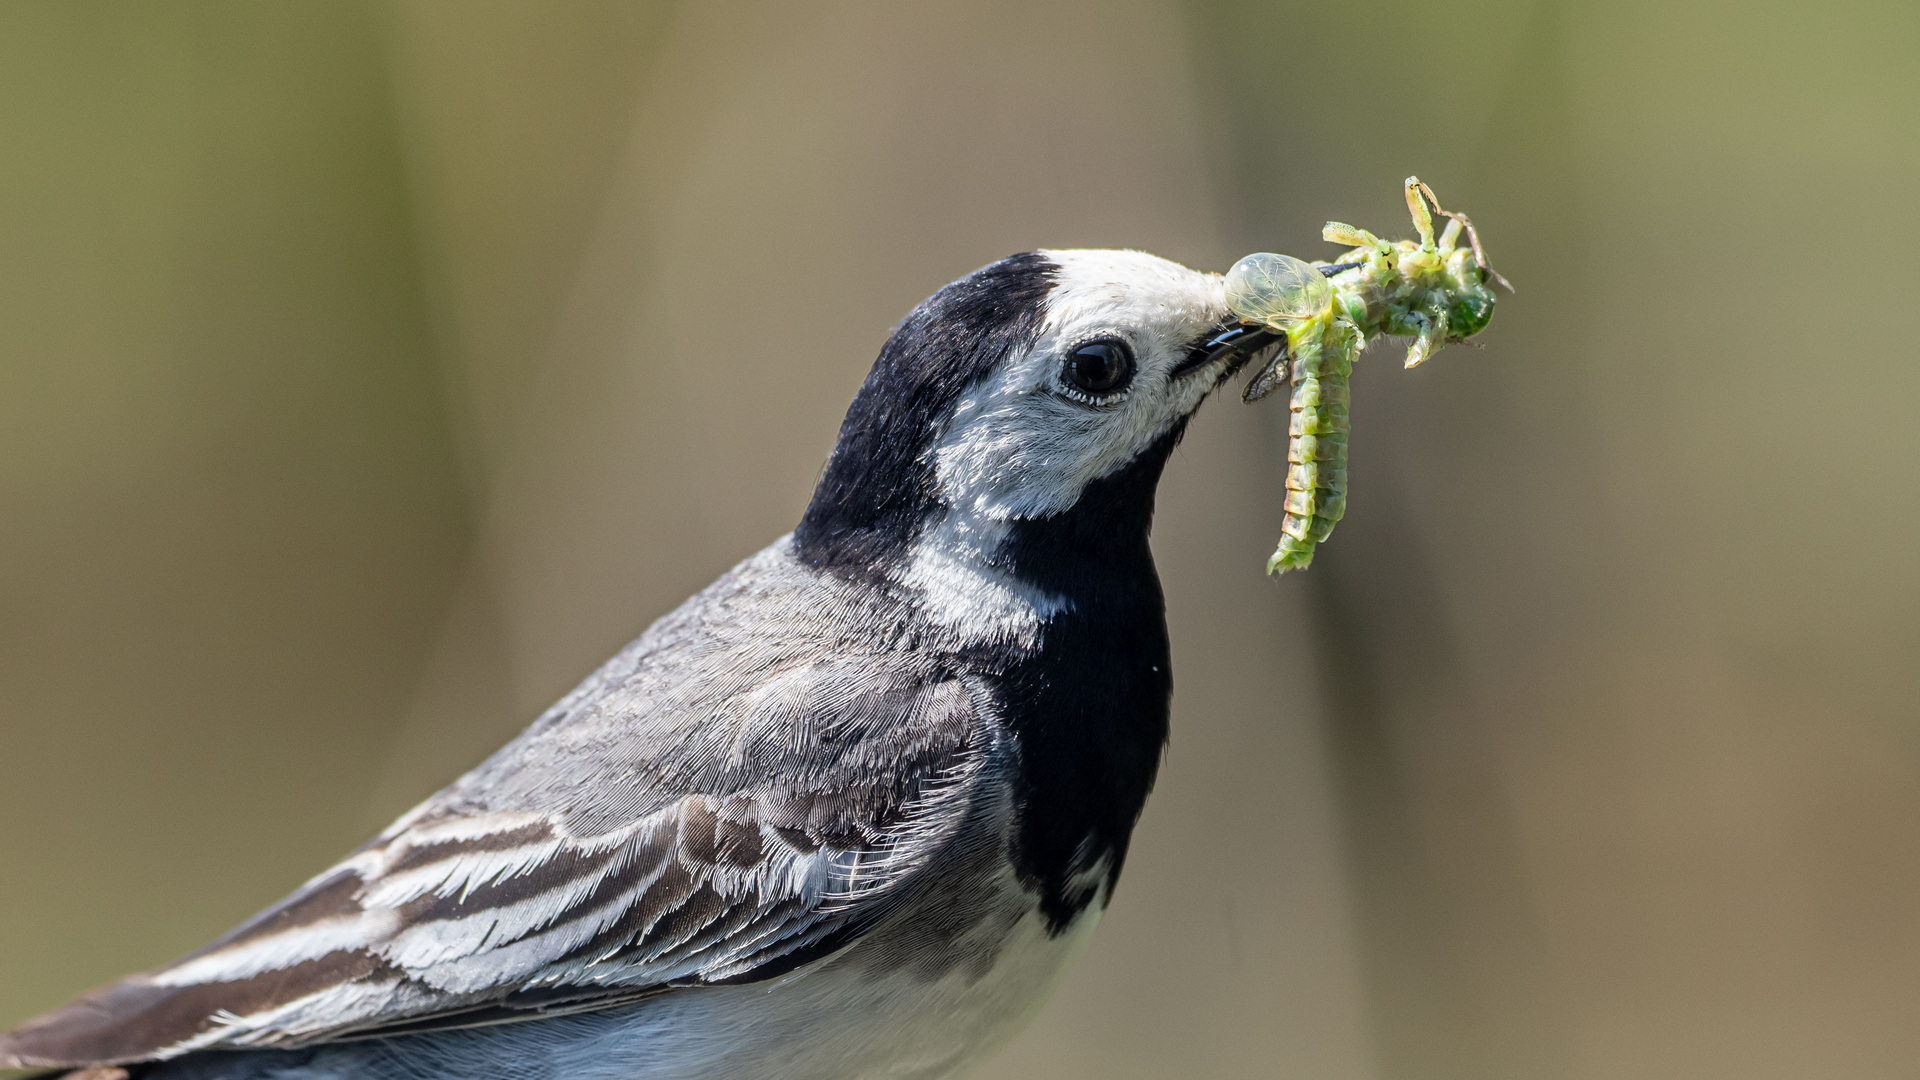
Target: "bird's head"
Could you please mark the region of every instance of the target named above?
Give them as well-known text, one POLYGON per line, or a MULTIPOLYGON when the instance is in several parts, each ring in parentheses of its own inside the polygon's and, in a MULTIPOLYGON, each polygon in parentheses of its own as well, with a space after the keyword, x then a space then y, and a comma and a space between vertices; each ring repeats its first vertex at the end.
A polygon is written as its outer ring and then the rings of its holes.
POLYGON ((798 557, 835 573, 968 590, 999 575, 1049 602, 1068 602, 1076 580, 1091 574, 1132 571, 1147 554, 1145 540, 1160 470, 1194 410, 1227 376, 1277 340, 1269 333, 1240 327, 1226 308, 1221 278, 1133 251, 1064 250, 1027 253, 996 262, 944 287, 910 313, 891 335, 848 413, 830 461, 793 541, 798 557))

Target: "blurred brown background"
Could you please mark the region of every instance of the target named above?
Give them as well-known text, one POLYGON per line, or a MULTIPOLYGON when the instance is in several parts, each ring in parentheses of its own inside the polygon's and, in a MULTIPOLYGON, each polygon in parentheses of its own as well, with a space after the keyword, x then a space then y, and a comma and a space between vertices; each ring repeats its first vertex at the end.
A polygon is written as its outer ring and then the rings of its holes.
POLYGON ((1920 8, 1905 2, 1434 0, 881 3, 813 2, 7 0, 0 33, 0 1022, 187 951, 271 901, 497 745, 654 617, 794 523, 850 396, 893 321, 936 286, 998 256, 1038 246, 1136 246, 1212 270, 1261 248, 1315 256, 1327 216, 1402 234, 1399 179, 1415 171, 1476 220, 1519 289, 1484 340, 1408 375, 1383 348, 1358 373, 1352 514, 1310 573, 1267 584, 1258 573, 1276 529, 1284 409, 1210 406, 1167 476, 1156 539, 1172 610, 1179 679, 1173 749, 1116 901, 1094 947, 1038 1024, 987 1071, 992 1077, 1611 1078, 1888 1078, 1920 1075, 1920 443, 1913 250, 1920 246, 1920 8))

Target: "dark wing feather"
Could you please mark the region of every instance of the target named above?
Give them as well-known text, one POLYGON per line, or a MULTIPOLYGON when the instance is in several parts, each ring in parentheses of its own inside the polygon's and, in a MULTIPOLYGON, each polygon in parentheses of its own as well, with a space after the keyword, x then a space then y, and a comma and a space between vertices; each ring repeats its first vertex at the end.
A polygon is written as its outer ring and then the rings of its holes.
POLYGON ((974 688, 909 652, 821 660, 807 618, 843 629, 848 614, 815 604, 776 640, 720 620, 665 620, 505 750, 292 896, 201 952, 160 971, 130 978, 0 1036, 0 1063, 32 1067, 151 1060, 211 1047, 293 1046, 382 1033, 497 1022, 625 1003, 672 987, 763 979, 833 949, 880 915, 972 814, 993 737, 974 688))

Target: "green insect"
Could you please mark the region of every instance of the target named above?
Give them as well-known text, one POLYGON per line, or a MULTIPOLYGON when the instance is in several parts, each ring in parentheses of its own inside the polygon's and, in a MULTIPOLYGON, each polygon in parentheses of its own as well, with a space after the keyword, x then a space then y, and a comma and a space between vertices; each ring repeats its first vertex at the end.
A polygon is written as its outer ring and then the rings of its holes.
POLYGON ((1244 400, 1257 401, 1277 388, 1287 370, 1292 378, 1285 513, 1279 545, 1267 565, 1269 575, 1309 566, 1317 544, 1325 540, 1345 512, 1350 372, 1366 343, 1380 336, 1413 337, 1406 359, 1409 369, 1423 362, 1446 343, 1464 340, 1486 328, 1494 309, 1493 282, 1512 292, 1512 286, 1490 267, 1473 226, 1464 215, 1443 210, 1431 190, 1414 176, 1405 181, 1406 200, 1420 239, 1390 242, 1343 223, 1328 222, 1322 237, 1351 249, 1339 263, 1307 262, 1284 255, 1260 252, 1241 259, 1225 275, 1228 308, 1244 322, 1284 335, 1285 345, 1248 385, 1244 400), (1449 219, 1437 241, 1433 229, 1434 213, 1449 219), (1464 232, 1468 247, 1456 246, 1464 232))

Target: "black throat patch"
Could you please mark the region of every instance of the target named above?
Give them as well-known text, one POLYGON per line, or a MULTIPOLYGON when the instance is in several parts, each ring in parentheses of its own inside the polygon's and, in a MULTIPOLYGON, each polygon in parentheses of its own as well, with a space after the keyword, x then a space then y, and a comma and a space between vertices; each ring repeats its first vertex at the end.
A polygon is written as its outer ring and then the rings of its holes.
POLYGON ((1016 869, 1025 883, 1038 890, 1051 932, 1060 933, 1107 886, 1109 893, 1121 870, 1133 829, 1153 784, 1166 742, 1172 684, 1164 599, 1148 542, 1157 485, 1167 459, 1184 431, 1184 421, 1123 468, 1089 485, 1073 508, 1054 516, 1017 523, 997 562, 1020 579, 1072 603, 1048 622, 1038 651, 976 657, 990 671, 1001 708, 1020 745, 1016 869))

